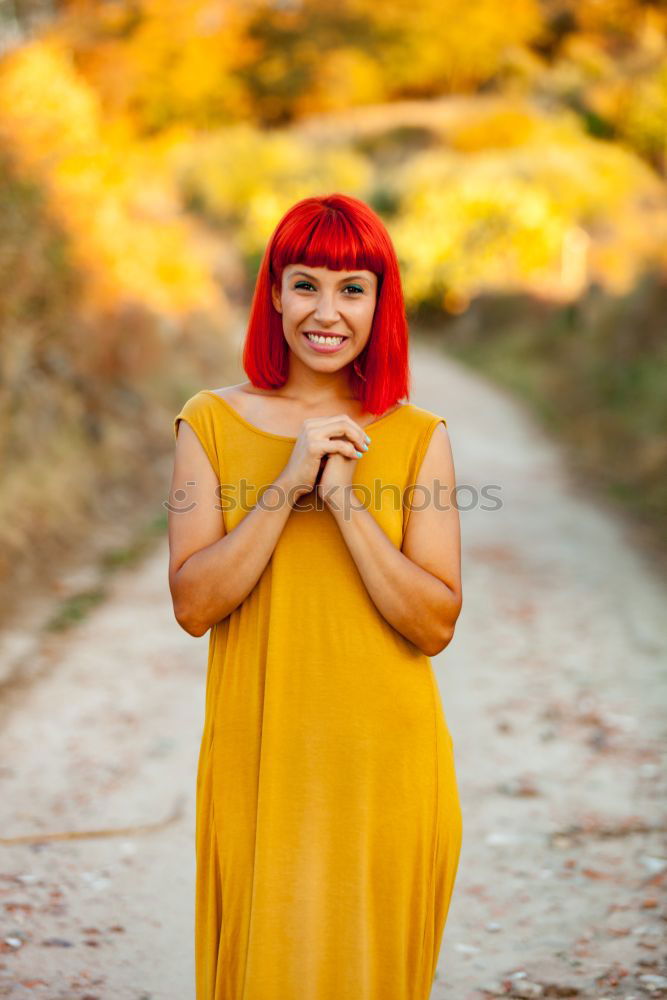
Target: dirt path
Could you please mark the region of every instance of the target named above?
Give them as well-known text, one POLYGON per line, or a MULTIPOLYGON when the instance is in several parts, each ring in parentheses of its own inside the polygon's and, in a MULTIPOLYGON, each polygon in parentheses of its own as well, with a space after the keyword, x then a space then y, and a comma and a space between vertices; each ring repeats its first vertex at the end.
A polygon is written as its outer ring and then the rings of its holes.
MULTIPOLYGON (((490 996, 617 998, 667 995, 665 789, 664 747, 667 658, 667 587, 633 549, 621 524, 579 493, 555 451, 504 394, 420 346, 413 351, 414 401, 443 414, 448 420, 460 486, 499 485, 501 510, 463 510, 464 607, 452 645, 433 661, 454 743, 464 819, 464 845, 432 1000, 481 1000, 490 996)), ((110 600, 68 637, 51 639, 40 655, 49 668, 39 681, 6 696, 0 746, 2 837, 51 831, 121 830, 112 836, 0 845, 0 996, 82 1000, 193 1000, 194 799, 196 765, 203 711, 207 638, 191 639, 172 617, 166 578, 167 550, 163 546, 140 569, 115 576, 110 600)))

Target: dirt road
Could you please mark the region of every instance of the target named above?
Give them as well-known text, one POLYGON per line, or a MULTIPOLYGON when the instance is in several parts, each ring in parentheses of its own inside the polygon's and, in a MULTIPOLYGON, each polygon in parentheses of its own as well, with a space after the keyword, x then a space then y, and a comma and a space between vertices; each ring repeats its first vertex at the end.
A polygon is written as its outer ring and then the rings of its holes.
MULTIPOLYGON (((454 743, 464 820, 464 843, 432 1000, 482 1000, 491 996, 609 998, 667 997, 665 764, 667 680, 667 586, 633 548, 625 527, 600 505, 582 495, 557 454, 508 396, 421 345, 413 349, 414 401, 446 416, 455 454, 464 546, 464 607, 453 643, 433 661, 454 743), (479 494, 484 486, 496 486, 487 502, 479 494)), ((6 695, 0 747, 2 837, 42 834, 38 843, 0 843, 0 996, 82 1000, 193 1000, 194 801, 196 764, 203 713, 207 637, 192 639, 173 620, 167 584, 166 544, 138 569, 115 576, 110 599, 67 637, 51 638, 39 655, 48 668, 37 682, 6 695), (100 837, 47 839, 49 833, 93 830, 100 837)))

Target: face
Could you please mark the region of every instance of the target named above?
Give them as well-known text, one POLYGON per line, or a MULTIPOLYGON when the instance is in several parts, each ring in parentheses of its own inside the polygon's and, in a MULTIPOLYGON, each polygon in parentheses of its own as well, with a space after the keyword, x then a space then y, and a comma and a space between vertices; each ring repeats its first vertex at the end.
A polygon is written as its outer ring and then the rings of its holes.
POLYGON ((291 350, 308 365, 323 370, 336 370, 353 361, 366 344, 370 334, 377 296, 377 277, 373 272, 366 270, 337 271, 293 263, 284 269, 280 292, 275 286, 272 290, 272 300, 275 307, 282 315, 284 335, 291 350), (309 339, 308 333, 315 335, 315 339, 309 339))

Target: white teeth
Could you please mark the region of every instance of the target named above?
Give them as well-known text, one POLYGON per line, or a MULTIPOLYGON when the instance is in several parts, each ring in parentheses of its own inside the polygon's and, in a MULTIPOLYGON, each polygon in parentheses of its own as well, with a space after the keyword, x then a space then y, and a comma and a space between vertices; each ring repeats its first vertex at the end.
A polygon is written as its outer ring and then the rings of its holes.
POLYGON ((318 343, 332 345, 337 345, 341 343, 344 338, 340 337, 328 337, 313 335, 308 333, 306 334, 307 338, 313 342, 318 343))

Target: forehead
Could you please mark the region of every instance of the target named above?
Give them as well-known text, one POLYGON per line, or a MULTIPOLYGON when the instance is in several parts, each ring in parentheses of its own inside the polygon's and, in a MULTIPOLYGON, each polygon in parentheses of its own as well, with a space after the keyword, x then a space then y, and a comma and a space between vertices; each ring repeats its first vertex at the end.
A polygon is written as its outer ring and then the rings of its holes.
POLYGON ((377 278, 373 271, 356 268, 348 270, 334 270, 324 267, 315 267, 304 264, 296 263, 285 266, 285 274, 291 276, 297 273, 301 273, 322 279, 344 280, 353 277, 364 279, 371 282, 377 278))

